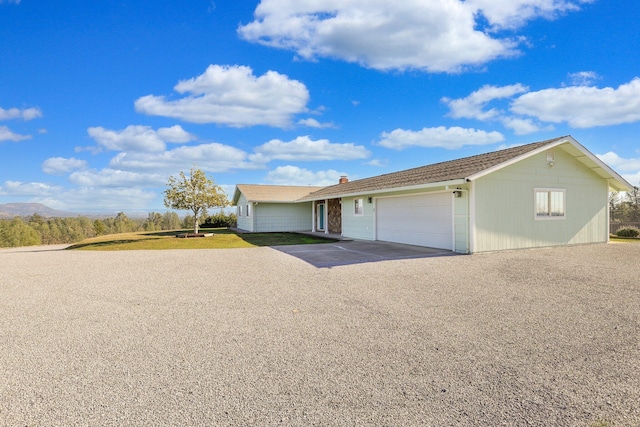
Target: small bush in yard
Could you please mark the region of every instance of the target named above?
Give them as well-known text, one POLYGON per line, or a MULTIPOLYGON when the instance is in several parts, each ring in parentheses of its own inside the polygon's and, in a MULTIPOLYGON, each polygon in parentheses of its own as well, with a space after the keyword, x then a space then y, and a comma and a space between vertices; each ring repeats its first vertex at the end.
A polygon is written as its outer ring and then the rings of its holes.
POLYGON ((640 231, 638 228, 632 227, 626 227, 619 229, 615 234, 619 237, 637 237, 640 235, 640 231))
POLYGON ((227 214, 223 212, 218 213, 213 215, 206 218, 205 222, 201 224, 202 228, 220 228, 224 227, 228 228, 237 226, 236 214, 231 213, 227 214))

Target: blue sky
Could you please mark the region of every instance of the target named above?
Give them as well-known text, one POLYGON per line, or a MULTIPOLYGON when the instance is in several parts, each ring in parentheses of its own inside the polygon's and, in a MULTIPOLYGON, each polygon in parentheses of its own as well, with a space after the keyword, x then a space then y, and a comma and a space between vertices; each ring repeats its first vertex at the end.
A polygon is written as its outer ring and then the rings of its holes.
POLYGON ((198 166, 230 194, 237 183, 304 185, 331 185, 343 174, 356 179, 570 134, 634 185, 640 184, 640 8, 635 3, 597 0, 366 0, 158 1, 0 0, 0 203, 37 202, 59 209, 82 213, 164 211, 162 192, 169 176, 198 166))

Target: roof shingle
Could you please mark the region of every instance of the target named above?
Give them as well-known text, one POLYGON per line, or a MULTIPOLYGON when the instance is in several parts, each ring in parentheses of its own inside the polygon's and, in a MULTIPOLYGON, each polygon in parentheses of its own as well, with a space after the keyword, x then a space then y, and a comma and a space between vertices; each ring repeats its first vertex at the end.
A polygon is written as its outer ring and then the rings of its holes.
POLYGON ((463 179, 506 162, 517 157, 567 137, 561 137, 502 150, 424 166, 352 181, 323 188, 302 197, 298 201, 313 200, 335 197, 347 194, 356 194, 366 192, 371 192, 386 189, 398 188, 463 179))
MULTIPOLYGON (((290 186, 268 185, 239 184, 235 187, 251 202, 263 202, 282 203, 293 202, 313 192, 323 188, 324 187, 312 186, 290 186)), ((234 203, 237 203, 236 197, 234 197, 234 203)))

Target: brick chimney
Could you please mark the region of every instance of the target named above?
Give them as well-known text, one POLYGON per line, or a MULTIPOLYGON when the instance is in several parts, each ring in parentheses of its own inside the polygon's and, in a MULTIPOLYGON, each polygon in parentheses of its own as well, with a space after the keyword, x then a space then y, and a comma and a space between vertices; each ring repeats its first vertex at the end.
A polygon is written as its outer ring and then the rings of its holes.
POLYGON ((349 181, 347 176, 341 176, 339 180, 339 184, 343 184, 348 182, 349 181))

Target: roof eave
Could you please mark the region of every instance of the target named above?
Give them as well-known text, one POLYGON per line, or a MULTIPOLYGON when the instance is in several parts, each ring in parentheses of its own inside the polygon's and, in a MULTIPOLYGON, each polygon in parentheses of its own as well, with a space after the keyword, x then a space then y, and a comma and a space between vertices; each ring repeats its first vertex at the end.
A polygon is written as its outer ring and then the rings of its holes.
POLYGON ((601 160, 578 142, 572 139, 572 144, 586 156, 596 167, 585 164, 585 165, 608 181, 609 187, 617 191, 630 191, 634 188, 630 183, 601 160), (601 170, 604 171, 604 174, 598 172, 601 170))
POLYGON ((306 202, 348 197, 353 197, 378 194, 383 194, 395 192, 408 191, 441 187, 462 185, 466 183, 465 179, 457 179, 453 180, 441 181, 409 186, 395 187, 371 190, 352 192, 338 193, 333 195, 321 196, 310 198, 302 198, 297 200, 296 203, 306 202))
POLYGON ((236 205, 240 197, 241 193, 238 187, 238 185, 236 185, 234 190, 234 194, 232 200, 232 204, 230 205, 234 206, 236 205))
POLYGON ((566 136, 550 142, 543 146, 513 158, 507 161, 489 168, 467 177, 467 181, 472 181, 494 172, 505 167, 509 166, 529 157, 536 155, 563 144, 568 143, 581 152, 595 166, 585 165, 608 181, 609 188, 619 191, 627 191, 632 189, 631 184, 603 162, 577 141, 572 136, 566 136), (601 169, 605 174, 596 172, 601 169))

